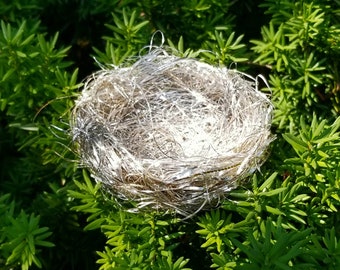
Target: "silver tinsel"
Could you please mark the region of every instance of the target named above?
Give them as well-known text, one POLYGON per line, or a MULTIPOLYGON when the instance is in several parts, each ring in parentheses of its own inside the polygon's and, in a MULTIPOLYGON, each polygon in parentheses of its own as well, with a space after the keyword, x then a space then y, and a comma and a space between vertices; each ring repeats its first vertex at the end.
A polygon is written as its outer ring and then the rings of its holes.
POLYGON ((87 81, 74 109, 71 124, 72 135, 83 166, 90 169, 94 178, 120 199, 137 202, 137 210, 142 208, 176 212, 185 215, 191 215, 203 208, 217 205, 228 192, 236 187, 266 160, 268 146, 273 138, 270 132, 272 109, 272 105, 268 97, 257 89, 257 82, 249 76, 226 68, 215 67, 194 59, 181 58, 174 56, 160 48, 155 48, 147 54, 138 58, 136 62, 129 67, 117 67, 95 73, 87 81))

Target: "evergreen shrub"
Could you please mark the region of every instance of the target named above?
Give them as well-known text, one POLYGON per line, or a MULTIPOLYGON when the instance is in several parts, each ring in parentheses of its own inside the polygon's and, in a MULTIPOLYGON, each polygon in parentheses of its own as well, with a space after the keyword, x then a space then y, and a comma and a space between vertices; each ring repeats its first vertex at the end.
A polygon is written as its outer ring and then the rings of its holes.
MULTIPOLYGON (((0 269, 214 269, 340 269, 340 259, 340 163, 340 0, 275 0, 253 1, 186 0, 180 1, 156 0, 131 1, 127 0, 95 0, 91 1, 71 0, 14 0, 0 3, 0 206, 0 269), (165 44, 175 49, 180 57, 194 57, 214 65, 220 65, 246 72, 254 76, 261 74, 267 78, 269 87, 262 85, 262 91, 270 95, 275 108, 272 131, 276 136, 267 162, 243 185, 232 191, 218 208, 200 212, 184 222, 174 215, 154 212, 136 214, 124 211, 113 196, 106 194, 85 169, 79 168, 68 130, 71 111, 86 76, 103 66, 118 65, 138 54, 144 46, 148 45, 155 30, 161 30, 166 38, 165 44)), ((160 46, 161 40, 154 38, 153 42, 160 46)))

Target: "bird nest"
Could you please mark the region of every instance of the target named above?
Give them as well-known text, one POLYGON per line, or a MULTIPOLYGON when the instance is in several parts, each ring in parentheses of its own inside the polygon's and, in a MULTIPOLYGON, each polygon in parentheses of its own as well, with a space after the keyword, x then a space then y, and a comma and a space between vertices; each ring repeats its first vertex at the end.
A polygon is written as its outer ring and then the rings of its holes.
POLYGON ((268 146, 273 139, 270 132, 272 105, 266 95, 257 90, 257 80, 239 72, 206 64, 194 59, 176 57, 162 49, 152 49, 148 54, 139 57, 135 63, 128 67, 117 67, 95 73, 87 80, 74 108, 71 125, 73 139, 76 143, 82 164, 90 170, 94 178, 118 198, 136 202, 136 209, 144 208, 164 211, 171 210, 183 215, 191 215, 203 208, 216 205, 231 190, 237 187, 245 177, 254 172, 265 160, 268 146))

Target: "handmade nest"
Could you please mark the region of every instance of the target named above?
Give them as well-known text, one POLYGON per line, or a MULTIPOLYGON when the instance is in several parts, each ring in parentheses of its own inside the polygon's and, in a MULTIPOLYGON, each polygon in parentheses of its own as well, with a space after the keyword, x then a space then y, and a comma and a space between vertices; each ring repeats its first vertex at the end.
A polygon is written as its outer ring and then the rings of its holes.
POLYGON ((137 209, 143 208, 174 211, 184 215, 192 215, 207 206, 215 205, 232 189, 238 186, 241 180, 256 170, 265 160, 268 146, 272 139, 270 132, 272 105, 266 95, 258 91, 255 80, 246 80, 244 74, 224 68, 214 67, 196 60, 176 57, 159 48, 141 57, 130 67, 117 67, 113 69, 100 71, 88 79, 74 109, 71 125, 73 139, 77 144, 81 162, 92 171, 92 176, 120 199, 137 202, 137 209))

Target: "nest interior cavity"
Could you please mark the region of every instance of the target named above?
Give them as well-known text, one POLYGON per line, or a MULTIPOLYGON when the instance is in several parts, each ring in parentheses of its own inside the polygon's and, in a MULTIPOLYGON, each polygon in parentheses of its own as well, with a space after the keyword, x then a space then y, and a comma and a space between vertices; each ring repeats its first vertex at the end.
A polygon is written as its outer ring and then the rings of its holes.
POLYGON ((160 48, 155 48, 145 55, 139 57, 135 63, 128 67, 117 67, 100 71, 94 74, 87 80, 74 108, 71 126, 73 139, 76 143, 82 164, 90 169, 94 178, 101 183, 119 199, 137 201, 137 209, 143 208, 174 211, 183 215, 191 215, 208 206, 215 205, 232 189, 238 186, 243 179, 257 169, 265 160, 268 146, 272 139, 270 132, 272 104, 266 95, 258 91, 255 80, 236 71, 210 65, 194 59, 176 57, 160 48))

